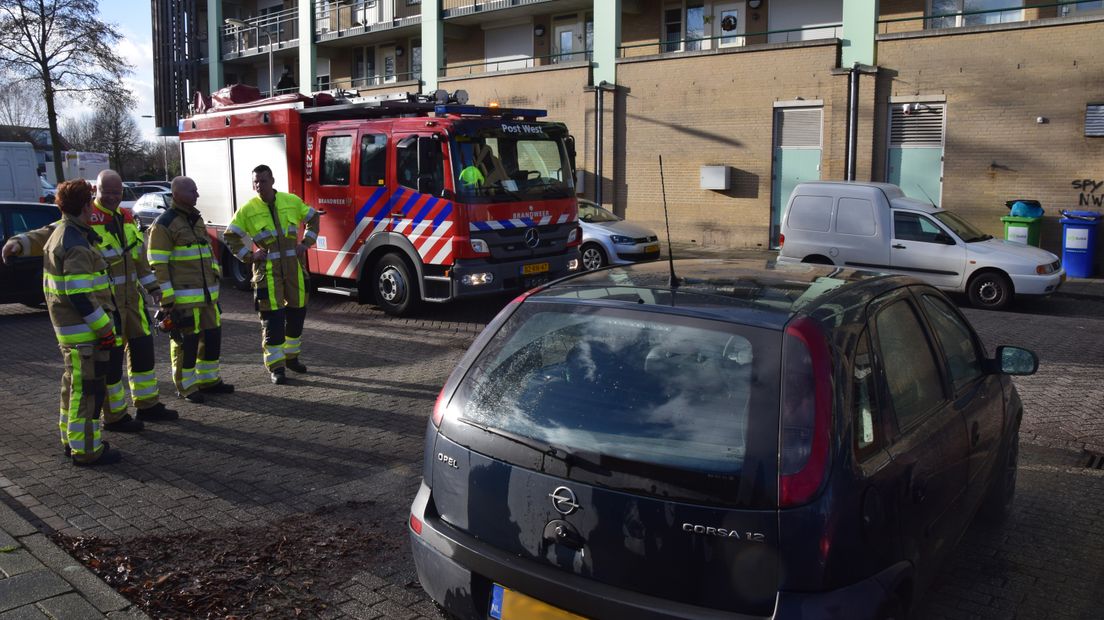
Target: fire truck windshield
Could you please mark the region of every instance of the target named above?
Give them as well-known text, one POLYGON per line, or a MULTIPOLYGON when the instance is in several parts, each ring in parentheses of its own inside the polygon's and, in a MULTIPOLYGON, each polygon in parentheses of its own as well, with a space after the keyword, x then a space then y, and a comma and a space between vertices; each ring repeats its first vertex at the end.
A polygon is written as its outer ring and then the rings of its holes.
POLYGON ((563 141, 564 129, 559 125, 520 121, 478 122, 458 124, 453 133, 452 150, 453 177, 459 200, 472 203, 489 203, 556 199, 574 197, 574 187, 569 160, 563 141))

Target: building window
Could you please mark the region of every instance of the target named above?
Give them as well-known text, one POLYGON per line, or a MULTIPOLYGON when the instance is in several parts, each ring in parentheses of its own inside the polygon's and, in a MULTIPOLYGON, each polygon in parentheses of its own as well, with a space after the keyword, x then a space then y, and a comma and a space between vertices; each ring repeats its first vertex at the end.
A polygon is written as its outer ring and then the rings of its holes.
POLYGON ((352 82, 352 87, 357 88, 365 87, 376 83, 376 54, 374 45, 365 47, 356 47, 352 48, 352 70, 351 74, 352 82))
MULTIPOLYGON (((703 44, 702 39, 706 37, 705 26, 705 8, 700 2, 687 6, 686 13, 686 42, 685 49, 688 51, 697 51, 703 49, 703 44)), ((707 43, 705 47, 709 47, 707 43)))
POLYGON ((1085 122, 1085 136, 1090 137, 1104 137, 1104 104, 1089 104, 1086 109, 1085 122))
POLYGON ((411 53, 410 59, 411 64, 410 68, 411 74, 411 79, 417 80, 421 80, 422 74, 422 49, 420 44, 420 40, 412 40, 410 45, 411 53))
POLYGON ((928 20, 928 28, 945 28, 1015 22, 1023 20, 1023 0, 931 0, 929 15, 938 16, 928 20))
POLYGON ((1069 0, 1069 2, 1061 7, 1060 14, 1064 16, 1069 15, 1076 12, 1081 13, 1099 11, 1104 8, 1104 0, 1083 0, 1079 1, 1073 0, 1069 0))
POLYGON ((682 11, 680 7, 667 7, 664 12, 664 26, 662 52, 674 52, 681 51, 682 47, 681 41, 682 37, 682 11))

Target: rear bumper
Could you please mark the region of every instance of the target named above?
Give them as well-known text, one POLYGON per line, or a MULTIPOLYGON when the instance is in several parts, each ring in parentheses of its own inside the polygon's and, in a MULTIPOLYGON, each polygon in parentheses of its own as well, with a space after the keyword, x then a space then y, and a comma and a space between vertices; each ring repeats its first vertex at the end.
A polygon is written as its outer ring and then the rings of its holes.
POLYGON ((575 273, 579 267, 579 248, 572 248, 559 255, 500 263, 472 262, 458 261, 451 269, 452 298, 474 297, 515 291, 519 292, 545 284, 553 280, 575 273), (493 279, 489 283, 473 285, 464 283, 464 276, 469 275, 490 273, 493 279), (528 265, 537 265, 548 263, 548 270, 532 275, 522 275, 522 268, 528 265), (570 264, 575 264, 575 269, 568 268, 570 264))
POLYGON ((571 612, 593 618, 671 619, 676 618, 724 618, 732 620, 750 620, 754 618, 797 619, 873 619, 882 617, 890 593, 909 571, 909 564, 902 562, 858 583, 829 592, 817 593, 779 592, 774 612, 769 616, 751 616, 695 606, 650 596, 601 583, 503 553, 441 522, 430 505, 431 490, 423 481, 411 508, 412 515, 422 522, 421 535, 410 530, 412 552, 421 586, 432 599, 458 618, 487 619, 492 585, 497 583, 571 612))
POLYGON ((427 512, 431 490, 423 483, 411 508, 412 514, 423 523, 421 535, 410 532, 412 551, 420 583, 431 598, 457 617, 482 620, 488 618, 491 585, 498 583, 555 606, 591 618, 622 618, 645 619, 706 618, 745 620, 763 617, 734 614, 670 601, 611 586, 503 553, 441 522, 431 510, 427 512))

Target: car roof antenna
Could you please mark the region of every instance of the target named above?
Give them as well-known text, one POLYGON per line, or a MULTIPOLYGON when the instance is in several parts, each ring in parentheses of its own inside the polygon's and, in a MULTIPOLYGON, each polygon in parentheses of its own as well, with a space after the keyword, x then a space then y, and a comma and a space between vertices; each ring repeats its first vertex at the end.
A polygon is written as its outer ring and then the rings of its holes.
POLYGON ((677 289, 681 282, 675 273, 671 243, 671 237, 669 227, 669 219, 666 198, 662 155, 659 155, 659 166, 661 186, 661 190, 663 202, 665 223, 667 238, 670 275, 669 286, 673 289, 677 289))
POLYGON ((937 208, 934 202, 928 193, 926 192, 921 184, 917 183, 917 187, 925 196, 933 208, 937 208))

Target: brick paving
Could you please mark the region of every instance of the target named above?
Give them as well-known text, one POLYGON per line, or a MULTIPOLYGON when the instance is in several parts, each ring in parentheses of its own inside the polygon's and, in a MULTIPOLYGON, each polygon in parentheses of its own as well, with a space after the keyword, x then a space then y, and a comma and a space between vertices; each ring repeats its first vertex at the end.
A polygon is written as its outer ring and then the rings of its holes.
MULTIPOLYGON (((328 618, 437 617, 418 585, 406 542, 406 515, 420 476, 423 431, 439 387, 465 349, 505 300, 429 308, 416 319, 396 319, 336 297, 321 295, 311 303, 303 354, 311 372, 288 386, 271 386, 260 362, 260 332, 247 293, 225 291, 223 376, 238 387, 233 395, 210 397, 207 405, 192 405, 174 397, 168 375, 166 338, 158 343, 158 369, 164 400, 183 414, 180 422, 148 426, 140 435, 107 434, 126 457, 123 463, 101 470, 66 466, 56 435, 57 388, 61 365, 44 311, 0 305, 0 339, 9 344, 0 363, 0 402, 7 404, 0 441, 0 499, 43 533, 98 536, 114 540, 247 526, 263 528, 286 516, 353 501, 366 501, 367 518, 378 524, 381 539, 389 542, 370 566, 344 566, 343 587, 330 593, 328 618)), ((1026 407, 1018 498, 1010 523, 996 529, 972 528, 948 560, 943 576, 923 598, 921 618, 1095 618, 1104 601, 1104 472, 1082 468, 1086 450, 1104 452, 1104 381, 1104 301, 1090 296, 1028 303, 1003 313, 966 310, 988 344, 1019 344, 1036 349, 1043 362, 1038 376, 1016 379, 1026 407)), ((0 562, 0 577, 14 578, 0 562)))

